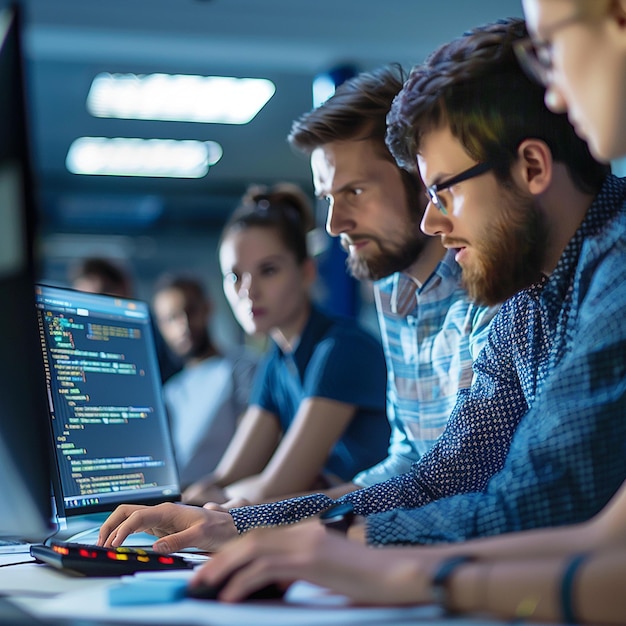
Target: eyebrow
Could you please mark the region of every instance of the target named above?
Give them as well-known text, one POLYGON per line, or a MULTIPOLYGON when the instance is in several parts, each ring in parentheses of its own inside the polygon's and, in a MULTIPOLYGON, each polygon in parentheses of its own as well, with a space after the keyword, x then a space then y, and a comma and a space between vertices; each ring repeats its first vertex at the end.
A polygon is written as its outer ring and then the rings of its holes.
POLYGON ((284 254, 273 254, 266 257, 264 257, 260 260, 258 264, 260 265, 264 263, 279 261, 281 261, 285 259, 285 258, 284 254))
POLYGON ((332 193, 329 192, 323 193, 322 192, 318 193, 316 191, 316 197, 321 199, 325 199, 329 195, 336 195, 345 192, 348 188, 360 187, 364 186, 369 182, 369 178, 363 178, 361 179, 352 180, 347 182, 342 185, 332 193))
POLYGON ((438 185, 452 178, 456 174, 448 173, 439 173, 435 178, 433 183, 430 185, 438 185))
MULTIPOLYGON (((272 254, 262 258, 256 263, 256 267, 262 266, 264 264, 278 261, 282 261, 286 258, 284 254, 272 254)), ((226 273, 239 273, 242 271, 238 265, 233 265, 226 273)))
POLYGON ((427 181, 423 181, 425 187, 431 187, 440 184, 453 176, 453 174, 442 172, 438 172, 429 184, 425 182, 427 181))
POLYGON ((418 157, 422 156, 419 152, 415 159, 417 167, 418 175, 422 181, 425 187, 430 187, 439 184, 454 175, 453 174, 444 172, 438 172, 431 181, 430 183, 426 183, 426 181, 422 179, 419 173, 419 159, 418 157))

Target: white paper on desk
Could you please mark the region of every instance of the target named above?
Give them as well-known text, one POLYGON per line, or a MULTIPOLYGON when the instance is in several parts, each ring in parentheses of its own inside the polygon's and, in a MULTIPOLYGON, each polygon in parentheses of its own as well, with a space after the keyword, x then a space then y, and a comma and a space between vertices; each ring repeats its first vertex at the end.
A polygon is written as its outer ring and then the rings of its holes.
MULTIPOLYGON (((70 590, 74 591, 110 585, 110 579, 73 576, 48 565, 35 563, 31 558, 24 558, 19 561, 31 561, 23 564, 19 564, 0 569, 0 590, 5 594, 15 596, 27 596, 42 597, 48 595, 53 597, 57 594, 62 594, 70 590)), ((12 555, 16 556, 26 556, 24 555, 12 555)))

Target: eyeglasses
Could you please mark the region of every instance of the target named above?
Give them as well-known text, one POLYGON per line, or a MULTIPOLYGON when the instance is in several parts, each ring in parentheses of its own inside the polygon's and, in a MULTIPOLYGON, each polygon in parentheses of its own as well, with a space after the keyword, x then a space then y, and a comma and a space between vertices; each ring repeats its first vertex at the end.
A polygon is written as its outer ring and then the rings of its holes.
POLYGON ((439 197, 438 193, 457 184, 481 175, 493 168, 492 162, 483 162, 475 165, 453 177, 443 182, 429 186, 426 189, 430 201, 443 215, 447 215, 447 210, 439 197))
POLYGON ((583 15, 577 14, 556 22, 549 28, 544 30, 544 40, 535 40, 531 37, 527 37, 513 43, 513 48, 521 67, 531 79, 547 87, 550 81, 550 74, 553 68, 552 51, 552 43, 550 39, 555 33, 563 28, 583 19, 583 15))

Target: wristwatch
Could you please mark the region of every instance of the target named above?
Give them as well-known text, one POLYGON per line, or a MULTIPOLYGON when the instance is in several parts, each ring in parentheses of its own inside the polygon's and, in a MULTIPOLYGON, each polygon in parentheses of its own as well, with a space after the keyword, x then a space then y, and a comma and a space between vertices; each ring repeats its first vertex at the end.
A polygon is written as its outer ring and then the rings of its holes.
POLYGON ((351 525, 355 517, 353 505, 349 502, 338 502, 321 512, 319 518, 321 523, 328 528, 338 531, 345 534, 351 525))
POLYGON ((476 561, 475 557, 468 555, 457 555, 443 560, 438 567, 431 581, 431 590, 436 603, 442 607, 447 615, 453 615, 454 611, 452 610, 449 597, 448 584, 450 577, 456 569, 465 564, 476 561))

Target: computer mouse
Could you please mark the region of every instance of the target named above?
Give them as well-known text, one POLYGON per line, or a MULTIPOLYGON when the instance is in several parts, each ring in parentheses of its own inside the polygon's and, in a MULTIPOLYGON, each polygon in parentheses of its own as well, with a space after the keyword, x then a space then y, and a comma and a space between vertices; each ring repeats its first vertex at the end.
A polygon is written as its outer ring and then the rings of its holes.
MULTIPOLYGON (((205 583, 193 586, 188 586, 186 592, 186 596, 190 598, 212 600, 218 599, 219 592, 225 586, 227 581, 225 581, 217 586, 213 586, 205 583)), ((285 593, 285 589, 283 589, 277 585, 272 583, 254 592, 244 599, 245 601, 254 600, 279 599, 283 597, 285 593)))

